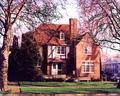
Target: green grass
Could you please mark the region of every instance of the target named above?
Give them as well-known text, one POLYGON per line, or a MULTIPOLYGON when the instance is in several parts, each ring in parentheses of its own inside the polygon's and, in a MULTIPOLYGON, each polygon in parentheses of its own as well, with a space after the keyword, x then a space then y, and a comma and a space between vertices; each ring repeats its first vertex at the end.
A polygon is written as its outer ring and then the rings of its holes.
POLYGON ((21 91, 23 93, 39 93, 54 94, 58 94, 58 93, 60 94, 67 93, 65 94, 70 93, 68 94, 73 93, 79 94, 84 93, 120 93, 120 89, 114 88, 22 88, 21 91))
MULTIPOLYGON (((74 93, 79 94, 94 93, 119 93, 120 95, 120 90, 118 87, 117 89, 113 82, 19 82, 20 87, 21 89, 21 93, 37 93, 52 94, 72 94, 74 93)), ((13 91, 9 90, 4 92, 0 91, 0 94, 11 94, 12 92, 13 91)), ((12 84, 11 85, 12 87, 12 84)))
POLYGON ((0 94, 10 94, 11 92, 11 90, 6 90, 8 91, 0 91, 0 94))
POLYGON ((79 93, 77 94, 82 93, 120 93, 120 89, 116 88, 116 86, 114 86, 113 82, 20 82, 21 90, 22 93, 45 93, 52 94, 57 93, 55 94, 60 93, 79 93))
POLYGON ((4 94, 5 92, 0 91, 0 94, 4 94))
POLYGON ((72 86, 76 87, 74 86, 79 87, 88 87, 95 88, 93 87, 100 88, 113 88, 113 83, 111 82, 20 82, 20 84, 19 82, 20 86, 27 86, 25 87, 29 86, 33 86, 46 87, 69 87, 67 86, 74 87, 72 86))

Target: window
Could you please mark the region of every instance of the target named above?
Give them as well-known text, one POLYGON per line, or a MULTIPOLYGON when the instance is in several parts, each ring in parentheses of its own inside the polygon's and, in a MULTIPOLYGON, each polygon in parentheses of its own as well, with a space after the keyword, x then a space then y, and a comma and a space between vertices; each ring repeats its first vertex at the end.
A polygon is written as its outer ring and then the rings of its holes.
POLYGON ((58 64, 58 74, 62 74, 62 64, 58 64))
POLYGON ((56 69, 56 64, 53 64, 53 69, 56 69))
POLYGON ((65 47, 61 47, 61 54, 65 54, 65 47))
POLYGON ((65 34, 62 32, 60 32, 60 39, 63 40, 65 39, 65 34))
POLYGON ((60 50, 60 45, 57 50, 57 53, 60 54, 61 53, 60 50))
POLYGON ((65 47, 63 46, 58 46, 57 53, 60 54, 65 54, 65 47))
POLYGON ((85 73, 90 73, 94 72, 94 62, 90 62, 86 61, 87 62, 82 62, 82 72, 85 73))
POLYGON ((87 45, 84 49, 85 54, 88 55, 92 55, 92 46, 90 44, 88 47, 87 45))

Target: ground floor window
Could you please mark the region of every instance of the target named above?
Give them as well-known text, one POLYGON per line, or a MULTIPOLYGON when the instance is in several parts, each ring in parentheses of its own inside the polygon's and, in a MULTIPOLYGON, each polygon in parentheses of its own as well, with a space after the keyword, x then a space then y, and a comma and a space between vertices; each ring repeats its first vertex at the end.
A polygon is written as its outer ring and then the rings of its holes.
POLYGON ((90 61, 86 61, 82 62, 82 72, 85 73, 90 73, 94 72, 94 62, 90 61))
POLYGON ((51 74, 54 75, 58 75, 62 74, 62 64, 60 63, 55 63, 51 64, 51 74))

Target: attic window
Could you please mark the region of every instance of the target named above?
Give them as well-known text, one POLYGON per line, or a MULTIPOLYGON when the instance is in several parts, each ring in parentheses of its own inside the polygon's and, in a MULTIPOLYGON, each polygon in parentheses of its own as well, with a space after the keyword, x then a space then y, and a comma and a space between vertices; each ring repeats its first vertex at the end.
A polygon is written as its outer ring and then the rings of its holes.
POLYGON ((60 37, 58 37, 62 40, 65 40, 65 34, 62 32, 60 32, 60 37))
POLYGON ((88 47, 87 45, 84 49, 84 53, 87 55, 92 55, 92 46, 90 44, 88 47))

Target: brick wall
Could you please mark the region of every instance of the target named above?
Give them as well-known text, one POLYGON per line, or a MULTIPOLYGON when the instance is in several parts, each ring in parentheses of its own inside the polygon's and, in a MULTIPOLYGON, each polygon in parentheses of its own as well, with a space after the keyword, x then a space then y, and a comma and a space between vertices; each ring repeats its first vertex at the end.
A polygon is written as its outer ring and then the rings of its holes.
POLYGON ((76 73, 77 77, 89 77, 94 80, 99 80, 100 78, 100 52, 99 47, 95 44, 94 43, 93 39, 91 38, 89 34, 86 34, 78 44, 77 43, 76 50, 76 73), (88 73, 86 73, 82 72, 82 62, 83 62, 86 61, 94 62, 94 72, 88 73), (84 49, 86 46, 90 46, 88 45, 92 46, 92 54, 90 55, 86 55, 84 51, 84 49))

